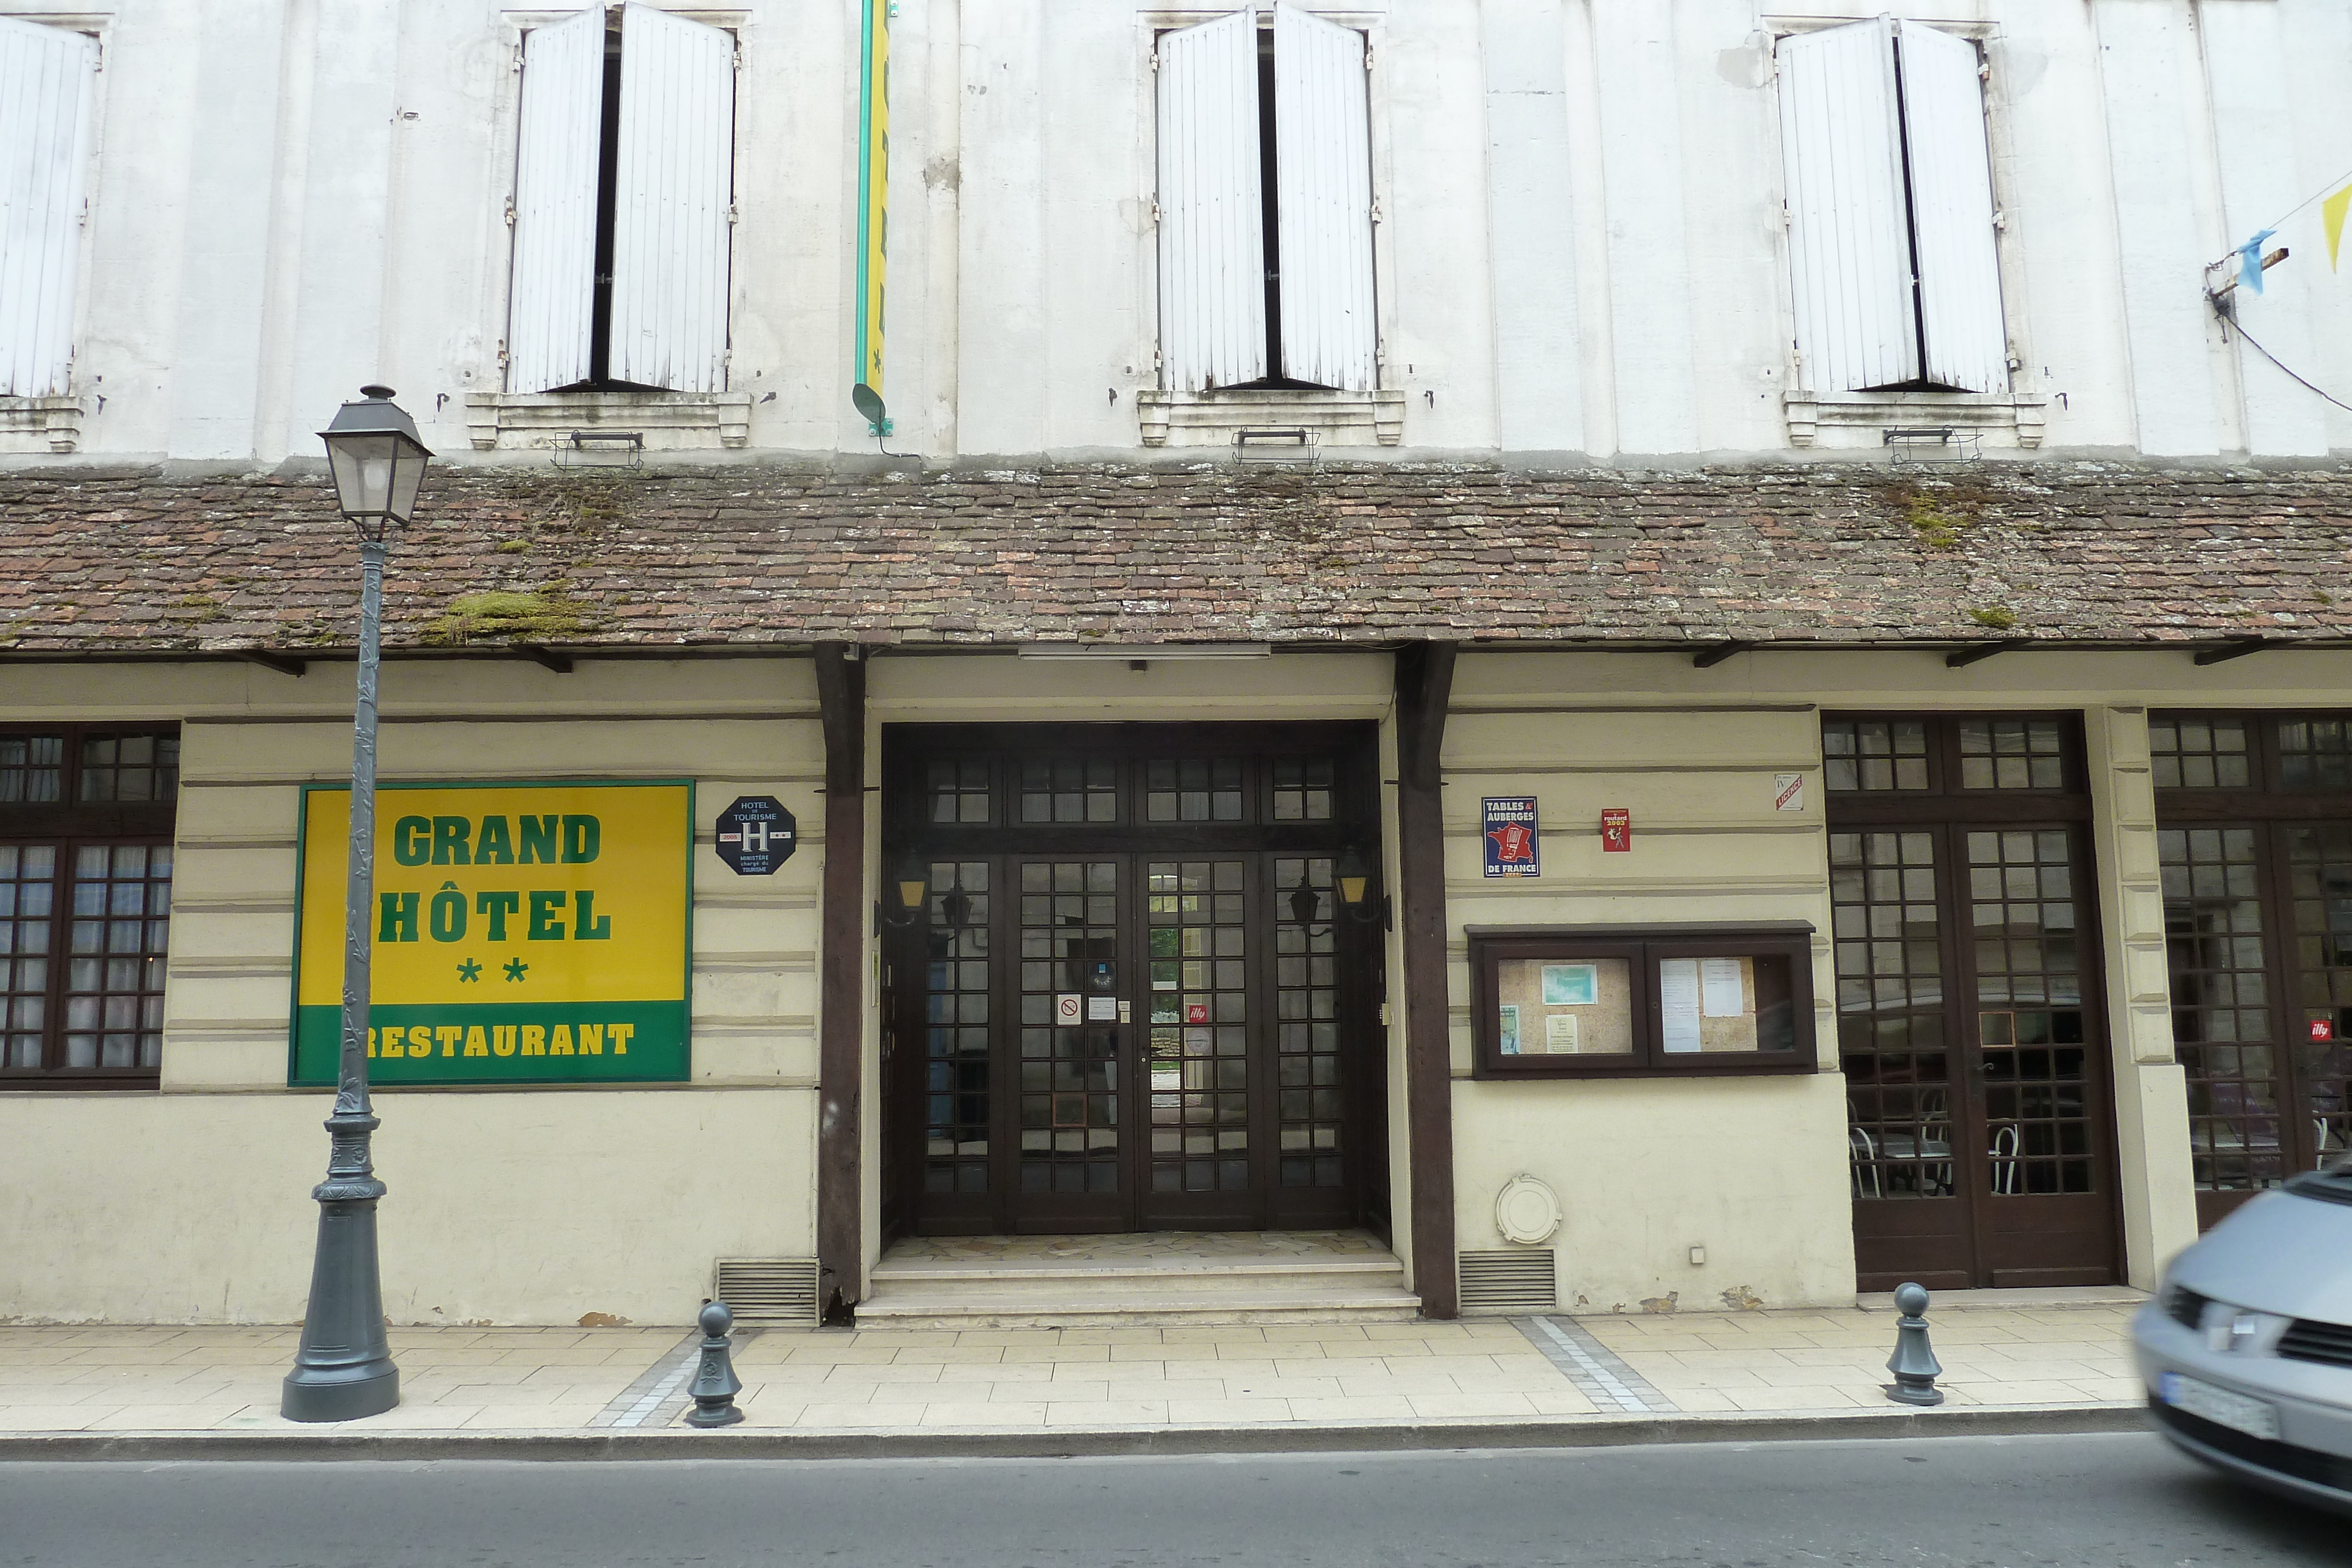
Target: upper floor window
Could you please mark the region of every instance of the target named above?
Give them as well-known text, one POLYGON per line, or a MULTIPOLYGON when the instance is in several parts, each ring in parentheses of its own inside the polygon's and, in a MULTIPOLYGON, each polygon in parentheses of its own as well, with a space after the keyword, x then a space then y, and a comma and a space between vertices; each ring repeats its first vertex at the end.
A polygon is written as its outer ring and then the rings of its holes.
POLYGON ((1377 378, 1366 43, 1361 33, 1276 4, 1271 30, 1262 33, 1251 10, 1160 35, 1157 50, 1159 281, 1163 385, 1173 391, 1198 392, 1249 386, 1370 391, 1377 378))
POLYGON ((612 386, 710 393, 727 387, 736 49, 732 34, 633 2, 611 9, 600 5, 530 31, 523 41, 507 356, 507 390, 520 392, 612 386))
POLYGON ((75 310, 100 52, 96 39, 67 29, 0 17, 0 396, 63 397, 70 393, 75 310))
POLYGON ((1880 18, 1784 37, 1777 50, 1799 385, 1816 393, 1891 390, 1999 392, 2010 388, 2008 337, 2000 293, 1994 202, 1979 55, 1975 43, 1920 24, 1880 18))

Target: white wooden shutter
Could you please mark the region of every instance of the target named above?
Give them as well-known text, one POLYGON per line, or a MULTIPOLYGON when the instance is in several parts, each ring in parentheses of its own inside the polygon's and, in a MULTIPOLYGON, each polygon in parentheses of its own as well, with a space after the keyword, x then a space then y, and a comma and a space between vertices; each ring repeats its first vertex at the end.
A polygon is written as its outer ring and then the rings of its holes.
POLYGON ((1243 11, 1160 36, 1158 46, 1158 253, 1163 385, 1172 391, 1202 391, 1259 380, 1267 372, 1256 29, 1253 13, 1243 11))
POLYGON ((590 371, 606 19, 600 5, 526 34, 520 110, 509 317, 507 389, 518 392, 543 392, 585 382, 590 371))
POLYGON ((1365 41, 1362 34, 1279 3, 1274 7, 1279 290, 1284 373, 1290 378, 1349 391, 1369 391, 1375 385, 1377 337, 1371 240, 1371 201, 1365 41))
POLYGON ((0 18, 0 396, 66 396, 70 391, 77 282, 94 108, 98 47, 94 39, 62 28, 0 18))
POLYGON ((639 4, 624 5, 609 373, 617 381, 687 392, 723 392, 727 383, 734 109, 734 41, 732 34, 639 4))
POLYGON ((1920 375, 1890 22, 1881 18, 1783 38, 1777 54, 1800 387, 1817 392, 1836 392, 1907 382, 1920 375))
POLYGON ((1945 386, 1982 392, 2005 392, 2009 386, 2007 334, 2001 301, 1985 110, 1977 48, 1969 41, 1916 23, 1899 23, 1896 41, 1911 174, 1910 187, 1918 271, 1926 379, 1945 386))

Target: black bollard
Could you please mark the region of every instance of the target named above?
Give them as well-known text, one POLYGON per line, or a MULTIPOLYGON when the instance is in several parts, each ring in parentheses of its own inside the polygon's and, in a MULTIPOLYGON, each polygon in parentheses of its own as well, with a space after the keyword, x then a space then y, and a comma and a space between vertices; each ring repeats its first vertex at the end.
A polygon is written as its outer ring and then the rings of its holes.
POLYGON ((1945 1395, 1934 1385, 1942 1369, 1933 1352, 1924 1314, 1930 1300, 1927 1289, 1916 1283, 1904 1283, 1895 1291, 1895 1302, 1899 1312, 1897 1345, 1886 1366, 1897 1381, 1885 1391, 1892 1401, 1930 1407, 1944 1403, 1945 1395))
POLYGON ((745 1417, 734 1401, 742 1385, 730 1366, 729 1334, 732 1324, 731 1312, 721 1301, 707 1301, 698 1319, 704 1333, 697 1375, 690 1389, 696 1406, 684 1417, 688 1425, 704 1428, 738 1423, 745 1417))

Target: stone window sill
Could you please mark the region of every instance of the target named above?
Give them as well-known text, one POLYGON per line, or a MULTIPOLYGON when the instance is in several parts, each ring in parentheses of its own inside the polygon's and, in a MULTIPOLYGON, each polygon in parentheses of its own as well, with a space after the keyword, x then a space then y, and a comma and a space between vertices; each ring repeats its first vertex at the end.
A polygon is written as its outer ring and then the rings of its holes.
POLYGON ((1318 445, 1396 445, 1402 439, 1405 394, 1401 390, 1350 392, 1314 390, 1248 390, 1188 392, 1150 389, 1136 394, 1142 444, 1149 446, 1230 446, 1236 431, 1267 429, 1305 429, 1318 445))
POLYGON ((1791 445, 1868 448, 1882 445, 1885 429, 1948 425, 1990 436, 1991 444, 2037 448, 2042 440, 2046 399, 2037 394, 1995 394, 1915 392, 1868 392, 1823 394, 1790 391, 1783 394, 1784 413, 1791 445))
POLYGON ((599 392, 530 393, 468 392, 465 400, 471 446, 478 450, 554 450, 574 431, 640 432, 646 452, 741 448, 748 444, 750 392, 696 394, 603 391, 599 392))
POLYGON ((43 453, 68 454, 78 450, 82 422, 87 413, 83 399, 78 396, 53 397, 0 397, 0 452, 13 455, 43 453))

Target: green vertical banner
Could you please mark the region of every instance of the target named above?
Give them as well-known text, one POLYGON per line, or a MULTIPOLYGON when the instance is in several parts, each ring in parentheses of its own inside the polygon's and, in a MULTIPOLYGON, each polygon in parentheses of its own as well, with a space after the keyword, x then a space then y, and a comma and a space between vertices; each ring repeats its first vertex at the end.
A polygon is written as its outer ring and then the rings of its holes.
POLYGON ((887 86, 890 0, 864 0, 859 135, 859 190, 856 382, 879 398, 883 392, 883 340, 887 228, 888 143, 888 110, 887 86))

